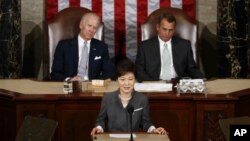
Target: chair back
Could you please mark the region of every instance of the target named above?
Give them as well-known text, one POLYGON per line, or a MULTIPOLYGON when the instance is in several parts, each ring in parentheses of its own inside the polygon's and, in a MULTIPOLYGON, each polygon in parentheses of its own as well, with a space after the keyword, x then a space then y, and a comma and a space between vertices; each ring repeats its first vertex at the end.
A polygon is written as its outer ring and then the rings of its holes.
POLYGON ((53 137, 55 130, 58 124, 59 123, 53 120, 37 117, 26 116, 20 128, 16 137, 15 141, 51 141, 53 137))
POLYGON ((176 32, 175 30, 175 35, 184 39, 190 40, 192 48, 195 61, 197 61, 196 52, 197 34, 197 24, 195 20, 190 17, 182 10, 177 8, 173 8, 169 7, 170 8, 161 8, 154 11, 149 15, 146 21, 141 26, 141 41, 146 40, 152 37, 157 35, 156 26, 158 19, 158 17, 162 14, 166 12, 173 14, 175 16, 177 23, 176 32))
MULTIPOLYGON (((83 7, 70 7, 64 9, 57 14, 54 20, 48 23, 48 39, 49 59, 49 73, 51 72, 51 68, 53 61, 54 52, 57 45, 60 40, 62 40, 72 38, 77 36, 80 30, 79 26, 81 18, 85 13, 91 12, 92 11, 88 9, 83 7)), ((101 40, 103 40, 103 26, 104 28, 103 22, 99 27, 94 37, 95 38, 101 40)))

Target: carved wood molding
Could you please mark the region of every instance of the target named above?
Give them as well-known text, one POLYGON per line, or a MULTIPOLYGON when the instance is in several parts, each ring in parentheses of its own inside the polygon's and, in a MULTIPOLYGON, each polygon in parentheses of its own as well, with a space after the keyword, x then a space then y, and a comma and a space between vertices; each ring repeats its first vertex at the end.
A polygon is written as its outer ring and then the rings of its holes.
POLYGON ((204 129, 203 131, 204 139, 202 140, 207 141, 226 141, 219 124, 219 120, 227 117, 225 111, 221 110, 218 111, 206 111, 204 114, 204 129))

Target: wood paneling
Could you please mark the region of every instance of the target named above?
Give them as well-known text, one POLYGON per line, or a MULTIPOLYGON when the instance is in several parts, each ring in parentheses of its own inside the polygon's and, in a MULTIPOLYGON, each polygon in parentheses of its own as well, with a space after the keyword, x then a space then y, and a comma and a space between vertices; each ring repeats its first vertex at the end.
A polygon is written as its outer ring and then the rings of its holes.
MULTIPOLYGON (((169 133, 170 141, 196 141, 211 140, 218 141, 225 140, 219 127, 218 120, 223 118, 241 116, 250 116, 249 110, 245 107, 250 107, 250 89, 242 91, 236 92, 231 94, 209 95, 203 95, 191 94, 177 96, 175 92, 159 93, 144 93, 149 97, 150 111, 151 119, 155 125, 164 127, 169 133)), ((18 130, 25 116, 28 115, 39 116, 57 120, 59 122, 54 139, 56 141, 83 141, 91 140, 90 136, 90 132, 94 125, 101 104, 102 94, 98 95, 89 93, 66 95, 56 95, 58 94, 45 95, 39 94, 35 95, 21 94, 4 90, 0 90, 0 132, 1 140, 8 141, 13 141, 18 130)))

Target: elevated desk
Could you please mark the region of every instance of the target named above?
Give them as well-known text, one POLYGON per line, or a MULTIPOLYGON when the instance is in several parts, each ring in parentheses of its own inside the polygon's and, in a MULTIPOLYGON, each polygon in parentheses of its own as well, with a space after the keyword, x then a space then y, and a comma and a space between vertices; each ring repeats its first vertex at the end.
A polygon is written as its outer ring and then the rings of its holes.
MULTIPOLYGON (((103 91, 114 91, 116 83, 112 82, 107 88, 93 88, 86 84, 87 91, 77 94, 65 94, 62 92, 63 82, 42 82, 25 79, 0 79, 0 136, 2 141, 14 141, 17 132, 25 116, 28 115, 44 117, 57 120, 59 122, 54 139, 56 141, 86 141, 91 140, 90 132, 93 127, 99 111, 101 100, 103 95, 103 91)), ((165 128, 169 133, 169 138, 173 141, 205 141, 210 140, 217 141, 221 141, 225 140, 218 123, 219 119, 231 117, 250 116, 250 80, 244 79, 218 79, 220 80, 207 81, 208 95, 187 94, 178 96, 175 92, 153 92, 143 93, 149 97, 150 111, 151 118, 156 127, 161 126, 165 128)))

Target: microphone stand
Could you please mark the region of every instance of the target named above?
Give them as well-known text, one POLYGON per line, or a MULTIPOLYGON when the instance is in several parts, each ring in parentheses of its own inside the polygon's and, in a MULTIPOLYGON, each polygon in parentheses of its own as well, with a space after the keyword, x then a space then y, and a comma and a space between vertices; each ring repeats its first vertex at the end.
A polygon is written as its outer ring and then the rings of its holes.
POLYGON ((133 105, 128 105, 127 108, 126 107, 128 114, 129 112, 130 120, 130 132, 131 136, 130 134, 130 140, 128 141, 135 141, 133 140, 132 127, 132 115, 134 111, 134 109, 133 105))
POLYGON ((130 126, 131 124, 130 129, 131 133, 130 131, 131 136, 130 134, 130 140, 128 141, 135 141, 133 139, 132 126, 132 113, 128 113, 130 114, 130 126))

